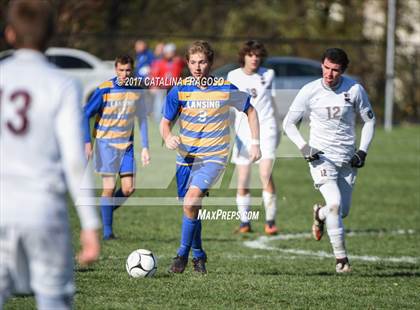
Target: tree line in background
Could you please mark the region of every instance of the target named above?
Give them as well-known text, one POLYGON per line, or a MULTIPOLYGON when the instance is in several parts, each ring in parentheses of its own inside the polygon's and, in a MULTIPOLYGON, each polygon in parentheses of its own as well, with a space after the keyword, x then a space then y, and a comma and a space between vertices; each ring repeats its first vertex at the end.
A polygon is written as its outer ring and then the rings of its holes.
MULTIPOLYGON (((387 8, 387 0, 299 0, 262 0, 253 2, 242 0, 201 0, 191 1, 157 0, 121 1, 117 0, 52 0, 57 12, 58 25, 53 45, 78 48, 88 51, 104 59, 113 59, 116 54, 129 52, 134 53, 133 46, 136 39, 143 38, 152 46, 161 41, 177 43, 179 53, 183 53, 187 45, 194 40, 201 39, 209 40, 216 49, 216 60, 215 67, 227 62, 235 61, 238 48, 243 41, 250 39, 258 39, 264 42, 271 55, 304 57, 318 60, 325 48, 334 46, 343 48, 348 52, 351 62, 348 73, 360 77, 380 118, 383 114, 385 78, 386 34, 386 17, 375 26, 383 29, 378 36, 372 38, 371 29, 366 29, 367 19, 374 17, 366 14, 366 6, 373 4, 377 11, 374 14, 386 16, 387 8)), ((397 31, 395 72, 396 77, 395 120, 400 121, 420 121, 420 66, 419 62, 420 46, 409 46, 401 42, 397 31)), ((398 0, 397 5, 397 29, 403 29, 405 33, 410 33, 419 19, 419 13, 412 10, 411 2, 420 0, 398 0)), ((4 29, 4 9, 9 1, 1 0, 0 25, 4 29)), ((6 48, 3 38, 0 47, 6 48)))

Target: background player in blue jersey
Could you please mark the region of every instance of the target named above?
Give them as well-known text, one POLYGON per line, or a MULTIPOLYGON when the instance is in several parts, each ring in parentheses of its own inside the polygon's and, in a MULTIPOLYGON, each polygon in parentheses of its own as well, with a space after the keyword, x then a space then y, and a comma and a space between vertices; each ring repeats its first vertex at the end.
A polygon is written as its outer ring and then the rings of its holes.
POLYGON ((134 120, 137 115, 141 132, 142 146, 141 159, 144 166, 150 163, 148 140, 147 113, 140 89, 127 86, 127 80, 132 74, 134 60, 128 55, 116 57, 115 64, 116 76, 100 85, 84 108, 85 145, 86 157, 91 157, 93 148, 91 141, 89 119, 96 115, 96 120, 93 134, 96 139, 94 158, 96 172, 102 175, 103 187, 102 197, 100 203, 103 222, 103 236, 104 240, 115 238, 112 227, 113 211, 121 205, 134 191, 134 177, 136 169, 134 158, 133 136, 134 120), (121 188, 116 191, 116 174, 120 174, 121 182, 121 188))
POLYGON ((174 273, 182 273, 187 265, 189 253, 192 247, 194 271, 202 274, 206 273, 205 263, 207 257, 202 247, 201 236, 201 222, 198 218, 198 212, 202 205, 202 198, 222 173, 226 165, 230 144, 229 121, 229 108, 233 107, 247 114, 252 136, 252 145, 250 149, 250 161, 258 160, 261 156, 259 145, 259 126, 257 113, 251 105, 247 94, 239 91, 236 87, 228 82, 209 84, 209 74, 214 56, 214 51, 206 41, 196 41, 188 49, 186 55, 187 64, 193 79, 186 79, 183 85, 173 87, 166 98, 160 130, 167 148, 173 150, 177 149, 177 178, 178 196, 183 199, 183 208, 184 214, 182 226, 181 244, 169 270, 174 273), (179 117, 180 132, 179 136, 171 134, 172 123, 179 117), (198 84, 191 83, 194 79, 198 84))

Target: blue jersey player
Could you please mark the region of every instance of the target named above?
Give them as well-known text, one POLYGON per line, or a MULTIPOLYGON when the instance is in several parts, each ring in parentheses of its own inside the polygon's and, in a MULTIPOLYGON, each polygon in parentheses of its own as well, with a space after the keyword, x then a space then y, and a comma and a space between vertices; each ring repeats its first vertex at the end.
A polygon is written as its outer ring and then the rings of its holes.
POLYGON ((233 85, 228 82, 209 84, 209 73, 213 61, 214 53, 210 45, 204 41, 196 41, 187 49, 186 59, 192 78, 187 78, 182 85, 173 87, 167 96, 160 128, 161 134, 168 149, 177 150, 177 168, 176 173, 178 192, 178 196, 183 199, 183 209, 184 213, 182 227, 181 244, 169 270, 174 273, 182 273, 187 265, 189 253, 192 248, 194 271, 202 274, 206 273, 205 263, 207 257, 202 247, 201 236, 201 222, 198 218, 198 212, 202 204, 202 198, 222 173, 227 161, 230 145, 229 120, 229 108, 233 107, 247 114, 252 135, 250 155, 251 162, 257 160, 261 157, 259 145, 259 125, 256 110, 250 105, 249 96, 241 92, 233 85), (179 136, 171 134, 172 123, 179 118, 180 132, 179 136))
POLYGON ((142 147, 141 157, 143 165, 149 164, 150 158, 148 147, 148 133, 146 107, 140 89, 128 85, 128 78, 132 75, 133 59, 127 55, 116 57, 115 64, 115 70, 117 76, 101 84, 94 93, 84 109, 85 145, 86 156, 91 158, 93 150, 91 140, 89 121, 91 117, 96 116, 93 134, 96 138, 95 143, 94 161, 95 171, 102 176, 103 190, 100 202, 103 224, 103 239, 107 240, 115 238, 112 227, 113 211, 121 205, 134 191, 134 176, 136 170, 134 156, 133 138, 134 120, 137 115, 141 131, 142 147), (121 180, 121 188, 116 191, 116 177, 118 173, 121 180))

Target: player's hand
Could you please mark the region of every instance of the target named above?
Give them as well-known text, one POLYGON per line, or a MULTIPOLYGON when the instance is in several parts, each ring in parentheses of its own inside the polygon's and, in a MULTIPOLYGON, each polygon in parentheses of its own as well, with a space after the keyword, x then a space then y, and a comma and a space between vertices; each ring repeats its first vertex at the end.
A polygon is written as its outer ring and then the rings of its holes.
POLYGON ((254 162, 260 159, 261 157, 261 151, 259 145, 251 145, 250 151, 250 155, 249 158, 251 162, 254 162))
POLYGON ((98 259, 100 252, 100 246, 98 234, 96 230, 82 230, 80 234, 81 250, 76 258, 81 266, 86 266, 94 262, 98 259))
POLYGON ((358 150, 353 156, 350 162, 351 166, 357 168, 362 168, 364 165, 367 154, 367 153, 361 150, 358 150))
POLYGON ((91 142, 87 142, 89 143, 85 143, 85 155, 87 160, 89 160, 91 157, 93 152, 92 147, 92 146, 91 142))
POLYGON ((165 139, 165 144, 168 149, 173 150, 174 150, 179 146, 180 142, 180 138, 178 136, 170 135, 165 139))
POLYGON ((144 167, 150 164, 150 160, 151 160, 150 154, 148 148, 143 148, 141 152, 141 159, 143 167, 144 167))
POLYGON ((323 152, 315 148, 311 147, 307 144, 305 144, 303 148, 302 147, 301 152, 304 158, 307 162, 311 162, 317 160, 319 160, 319 156, 320 154, 324 154, 323 152))

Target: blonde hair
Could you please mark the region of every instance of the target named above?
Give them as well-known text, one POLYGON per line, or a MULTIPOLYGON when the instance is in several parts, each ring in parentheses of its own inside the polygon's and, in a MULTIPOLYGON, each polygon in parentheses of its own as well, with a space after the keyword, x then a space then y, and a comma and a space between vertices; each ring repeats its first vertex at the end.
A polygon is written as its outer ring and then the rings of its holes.
POLYGON ((214 55, 214 51, 208 42, 206 41, 199 40, 192 43, 188 48, 185 55, 187 62, 189 61, 191 55, 198 53, 201 53, 205 55, 209 64, 213 64, 214 55))

